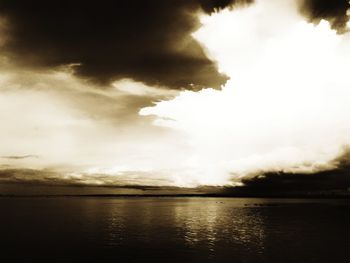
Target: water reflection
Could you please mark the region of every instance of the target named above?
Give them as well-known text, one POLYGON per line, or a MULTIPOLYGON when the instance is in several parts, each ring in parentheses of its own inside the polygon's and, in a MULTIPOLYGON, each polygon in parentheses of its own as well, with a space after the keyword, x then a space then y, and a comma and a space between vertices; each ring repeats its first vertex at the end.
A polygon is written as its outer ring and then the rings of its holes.
POLYGON ((123 202, 116 206, 111 206, 108 212, 107 222, 108 222, 106 226, 107 230, 108 240, 107 245, 112 247, 121 245, 124 241, 126 237, 125 235, 126 225, 127 224, 126 219, 123 213, 122 212, 125 208, 124 209, 125 203, 123 202))
POLYGON ((350 230, 350 205, 348 201, 323 201, 250 199, 180 198, 62 198, 32 199, 12 199, 6 200, 0 198, 0 208, 3 214, 0 218, 1 246, 4 254, 15 249, 21 253, 9 255, 18 258, 18 262, 36 262, 45 255, 55 255, 54 259, 50 256, 50 262, 78 262, 72 259, 82 259, 79 262, 108 262, 112 260, 123 262, 139 262, 147 259, 153 262, 280 262, 340 262, 348 253, 350 230))
POLYGON ((238 203, 232 207, 232 201, 228 200, 224 200, 218 201, 209 199, 205 200, 198 200, 194 199, 179 205, 175 206, 175 224, 180 228, 186 243, 189 247, 195 248, 201 246, 207 248, 211 255, 213 255, 228 245, 232 246, 232 250, 239 250, 240 254, 244 250, 251 250, 257 253, 261 253, 264 248, 264 226, 263 219, 260 214, 256 209, 242 206, 238 203))
POLYGON ((241 202, 237 199, 235 203, 230 199, 190 198, 182 199, 159 199, 107 200, 97 209, 92 201, 90 205, 94 207, 91 211, 95 210, 99 215, 99 219, 95 223, 100 233, 105 231, 105 242, 107 246, 120 249, 125 247, 137 249, 146 249, 158 253, 159 248, 165 248, 181 255, 200 254, 204 259, 215 257, 219 254, 223 256, 230 254, 244 255, 253 252, 252 256, 257 257, 264 252, 265 226, 264 219, 260 212, 261 208, 246 206, 247 201, 241 202))

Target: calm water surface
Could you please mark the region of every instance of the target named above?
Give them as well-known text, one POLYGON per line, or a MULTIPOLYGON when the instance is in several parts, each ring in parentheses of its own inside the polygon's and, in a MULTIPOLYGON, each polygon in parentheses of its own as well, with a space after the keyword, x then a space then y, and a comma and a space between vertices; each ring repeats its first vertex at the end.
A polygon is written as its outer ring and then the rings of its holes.
POLYGON ((41 259, 50 262, 270 262, 350 262, 350 200, 259 199, 215 198, 96 198, 61 197, 57 198, 0 198, 0 206, 1 216, 0 221, 1 249, 1 262, 36 262, 41 259))

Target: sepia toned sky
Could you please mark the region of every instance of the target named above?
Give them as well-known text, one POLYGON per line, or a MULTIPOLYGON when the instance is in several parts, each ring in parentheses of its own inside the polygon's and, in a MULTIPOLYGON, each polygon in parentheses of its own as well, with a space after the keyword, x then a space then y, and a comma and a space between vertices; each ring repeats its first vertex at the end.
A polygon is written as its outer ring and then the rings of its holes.
POLYGON ((325 177, 331 188, 349 188, 350 100, 350 81, 348 74, 350 63, 349 2, 341 0, 269 0, 243 1, 216 0, 84 1, 31 1, 3 0, 0 6, 0 193, 21 192, 22 185, 35 185, 39 187, 112 187, 132 189, 127 193, 137 193, 146 189, 190 188, 207 186, 220 187, 271 185, 270 190, 281 189, 284 180, 295 181, 295 187, 310 186, 310 175, 313 186, 324 185, 325 177))

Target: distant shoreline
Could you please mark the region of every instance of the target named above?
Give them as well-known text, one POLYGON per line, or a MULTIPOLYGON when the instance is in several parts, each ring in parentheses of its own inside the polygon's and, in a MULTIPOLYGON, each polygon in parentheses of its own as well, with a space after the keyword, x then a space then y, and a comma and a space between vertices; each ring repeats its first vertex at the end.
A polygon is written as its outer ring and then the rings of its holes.
POLYGON ((159 197, 170 198, 260 198, 283 199, 350 199, 350 195, 234 195, 212 194, 81 194, 71 195, 63 194, 41 195, 43 194, 32 195, 0 194, 0 198, 53 198, 66 197, 87 198, 91 197, 98 198, 155 198, 159 197))

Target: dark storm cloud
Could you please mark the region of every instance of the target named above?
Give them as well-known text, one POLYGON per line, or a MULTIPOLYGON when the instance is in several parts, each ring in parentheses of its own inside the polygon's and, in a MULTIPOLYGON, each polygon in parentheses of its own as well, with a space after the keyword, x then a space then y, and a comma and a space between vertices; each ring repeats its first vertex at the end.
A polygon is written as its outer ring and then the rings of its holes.
POLYGON ((169 181, 156 179, 152 180, 150 174, 143 172, 124 172, 123 174, 115 175, 91 174, 81 174, 81 176, 71 176, 63 172, 52 169, 31 169, 13 168, 0 165, 0 196, 13 196, 70 195, 97 195, 101 196, 116 195, 147 195, 149 196, 156 195, 195 196, 200 195, 214 195, 222 190, 222 187, 208 186, 204 186, 196 188, 191 188, 171 186, 169 181))
POLYGON ((300 8, 302 13, 307 16, 310 20, 314 22, 318 22, 322 19, 325 19, 331 22, 332 26, 340 31, 342 31, 344 28, 348 19, 347 13, 347 9, 349 9, 349 0, 301 0, 300 8))
POLYGON ((85 174, 87 173, 76 174, 68 173, 53 169, 34 169, 10 168, 0 168, 0 184, 14 184, 18 183, 36 185, 59 186, 90 186, 115 187, 141 189, 157 189, 161 186, 171 185, 171 181, 160 178, 155 178, 152 173, 136 171, 121 172, 113 175, 99 174, 85 174))
MULTIPOLYGON (((219 87, 228 79, 217 72, 216 65, 207 58, 199 44, 190 37, 190 33, 194 31, 200 25, 195 13, 199 10, 203 10, 208 13, 230 6, 254 3, 254 0, 152 0, 144 1, 116 0, 87 1, 79 0, 48 1, 42 0, 25 1, 15 0, 1 0, 0 5, 0 16, 6 19, 7 30, 6 34, 7 44, 1 49, 19 64, 31 67, 45 68, 74 63, 81 63, 76 68, 76 73, 91 80, 106 84, 113 80, 121 78, 131 78, 153 85, 160 85, 175 88, 200 88, 208 86, 219 87)), ((348 0, 300 0, 302 13, 314 21, 324 18, 331 20, 334 27, 342 28, 346 20, 346 10, 348 6, 348 0)))
POLYGON ((199 44, 189 36, 199 25, 198 19, 195 15, 203 5, 209 13, 217 7, 222 7, 235 1, 210 1, 186 0, 159 0, 137 1, 123 0, 113 1, 109 0, 91 1, 76 0, 72 1, 57 1, 35 0, 31 1, 3 0, 0 4, 0 16, 6 18, 8 39, 7 43, 2 50, 20 64, 32 67, 44 68, 74 63, 81 63, 75 69, 79 75, 104 84, 119 78, 131 78, 153 85, 158 85, 176 88, 200 88, 205 86, 220 87, 228 78, 219 74, 215 64, 207 58, 199 44))
POLYGON ((222 192, 228 195, 261 196, 269 196, 314 195, 327 196, 331 195, 350 196, 350 150, 347 148, 341 156, 333 160, 330 164, 335 168, 311 174, 278 172, 268 172, 261 175, 243 179, 244 186, 235 188, 227 188, 222 192))
POLYGON ((246 5, 254 3, 255 0, 199 0, 201 6, 205 12, 210 13, 217 10, 223 9, 227 7, 234 6, 239 6, 246 5))
POLYGON ((261 177, 250 179, 244 181, 246 187, 253 191, 272 194, 277 193, 294 193, 302 192, 306 193, 312 191, 326 192, 333 191, 347 191, 350 187, 350 169, 349 168, 343 168, 311 174, 305 174, 275 173, 268 173, 261 177))

